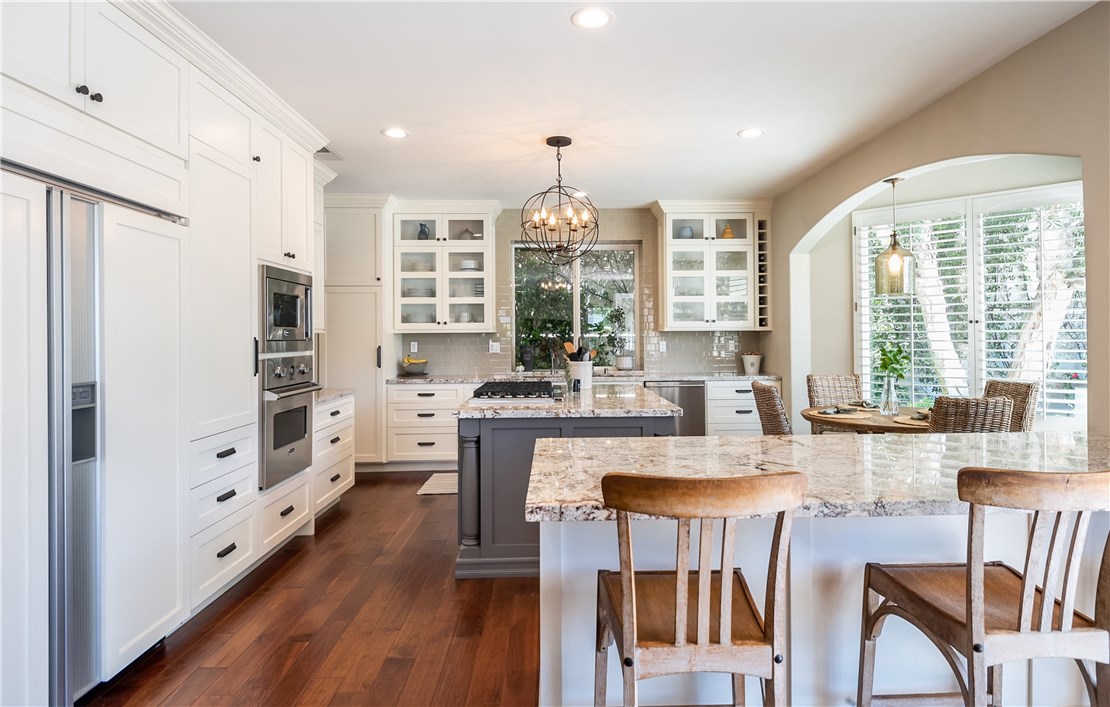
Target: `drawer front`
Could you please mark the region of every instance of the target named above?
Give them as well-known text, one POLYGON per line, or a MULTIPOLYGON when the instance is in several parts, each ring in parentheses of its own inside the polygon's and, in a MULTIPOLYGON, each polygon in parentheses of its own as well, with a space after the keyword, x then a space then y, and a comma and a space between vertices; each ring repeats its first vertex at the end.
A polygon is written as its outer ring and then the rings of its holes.
POLYGON ((354 443, 354 423, 352 419, 346 422, 340 423, 323 428, 314 434, 313 445, 313 466, 326 458, 333 456, 341 450, 352 450, 354 443))
POLYGON ((318 513, 340 495, 354 485, 354 457, 352 453, 334 458, 330 463, 323 464, 319 470, 314 470, 313 487, 314 513, 318 513))
POLYGON ((392 403, 398 402, 409 403, 425 403, 433 407, 453 407, 463 402, 466 388, 460 385, 440 386, 441 385, 410 384, 402 385, 387 386, 387 402, 392 403))
POLYGON ((293 487, 284 487, 278 490, 278 496, 274 498, 263 498, 260 523, 261 551, 265 553, 289 536, 309 518, 310 511, 309 496, 309 479, 306 474, 301 474, 293 487))
POLYGON ((253 502, 258 497, 258 470, 256 465, 252 464, 205 483, 190 492, 190 534, 194 535, 253 502))
POLYGON ((398 432, 391 430, 388 436, 388 456, 390 461, 457 461, 458 432, 436 432, 418 433, 398 432))
POLYGON ((752 427, 760 427, 760 421, 754 399, 751 395, 733 400, 710 400, 707 404, 707 422, 733 426, 752 427))
POLYGON ((325 404, 315 404, 314 409, 314 429, 318 431, 329 426, 353 417, 354 413, 354 397, 347 397, 325 404))
POLYGON ((388 410, 388 427, 405 428, 446 427, 457 428, 457 419, 453 414, 454 408, 430 408, 395 405, 389 405, 388 410))
POLYGON ((191 607, 195 607, 208 598, 233 578, 252 564, 260 555, 257 549, 256 516, 256 506, 252 503, 194 536, 191 542, 191 607))
POLYGON ((200 439, 190 443, 190 488, 195 488, 243 466, 257 462, 257 446, 258 442, 257 425, 252 424, 200 439))

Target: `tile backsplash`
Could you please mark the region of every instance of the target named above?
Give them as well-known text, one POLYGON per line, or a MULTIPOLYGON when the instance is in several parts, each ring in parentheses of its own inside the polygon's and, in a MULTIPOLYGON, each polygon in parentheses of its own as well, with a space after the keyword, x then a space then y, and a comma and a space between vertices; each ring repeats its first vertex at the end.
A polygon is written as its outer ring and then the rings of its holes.
MULTIPOLYGON (((760 332, 662 332, 656 330, 656 294, 659 283, 658 246, 658 225, 653 212, 645 209, 601 209, 599 223, 602 241, 639 244, 639 290, 638 313, 642 344, 636 354, 636 368, 643 368, 648 375, 674 373, 730 374, 738 371, 742 337, 744 349, 759 349, 760 332)), ((495 332, 483 334, 403 334, 401 352, 409 352, 411 341, 417 341, 419 351, 417 357, 429 359, 428 373, 485 377, 514 370, 516 363, 512 329, 513 295, 512 245, 519 235, 519 209, 505 208, 496 223, 496 259, 497 297, 494 315, 497 322, 495 332), (501 353, 489 353, 490 339, 500 342, 501 353)))

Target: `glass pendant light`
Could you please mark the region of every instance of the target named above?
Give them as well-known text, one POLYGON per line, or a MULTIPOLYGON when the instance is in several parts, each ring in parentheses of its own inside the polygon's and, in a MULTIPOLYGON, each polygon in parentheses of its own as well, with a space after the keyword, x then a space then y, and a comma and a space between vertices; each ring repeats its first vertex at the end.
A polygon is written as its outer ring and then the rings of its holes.
POLYGON ((914 282, 914 258, 911 252, 900 245, 897 238, 896 200, 894 190, 897 184, 904 180, 901 178, 890 178, 882 181, 891 185, 892 193, 892 213, 891 238, 889 247, 877 256, 874 263, 875 273, 874 295, 883 296, 912 295, 914 282))

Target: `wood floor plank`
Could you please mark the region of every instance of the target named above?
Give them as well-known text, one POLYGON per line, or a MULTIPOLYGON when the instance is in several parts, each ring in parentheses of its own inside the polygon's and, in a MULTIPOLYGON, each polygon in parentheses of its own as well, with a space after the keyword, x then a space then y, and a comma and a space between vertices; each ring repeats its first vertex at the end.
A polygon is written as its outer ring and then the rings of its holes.
POLYGON ((165 704, 230 705, 447 705, 482 704, 529 705, 538 702, 539 586, 535 578, 456 580, 453 573, 458 548, 455 495, 416 496, 430 472, 359 474, 340 504, 317 519, 315 536, 295 538, 126 671, 79 702, 80 707, 165 704))

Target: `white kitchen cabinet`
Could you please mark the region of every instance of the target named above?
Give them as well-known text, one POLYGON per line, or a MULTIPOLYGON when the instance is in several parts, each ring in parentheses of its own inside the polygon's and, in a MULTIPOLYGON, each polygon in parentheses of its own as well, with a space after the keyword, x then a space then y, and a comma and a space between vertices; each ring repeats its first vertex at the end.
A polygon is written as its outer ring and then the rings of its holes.
MULTIPOLYGON (((706 381, 706 436, 762 435, 762 428, 752 389, 751 381, 706 381)), ((779 381, 763 380, 763 383, 780 387, 779 381)))
POLYGON ((186 105, 189 64, 186 60, 108 2, 3 3, 3 73, 153 146, 180 157, 187 155, 186 105))
POLYGON ((663 330, 726 331, 769 329, 768 236, 768 204, 756 202, 657 202, 652 207, 659 221, 663 330))
POLYGON ((383 286, 383 219, 388 218, 389 203, 381 200, 356 199, 342 195, 335 197, 330 195, 326 197, 325 220, 327 251, 326 282, 328 287, 339 286, 383 286))
POLYGON ((312 295, 312 320, 314 333, 326 332, 326 294, 324 286, 327 280, 327 248, 324 209, 324 187, 337 176, 335 172, 319 162, 314 162, 313 215, 313 275, 314 289, 312 295))
POLYGON ((252 184, 250 168, 199 141, 194 141, 190 156, 190 177, 193 206, 189 229, 190 247, 187 279, 190 305, 188 310, 185 367, 188 383, 186 390, 186 438, 193 440, 256 422, 258 414, 258 397, 254 340, 257 323, 255 273, 251 248, 251 204, 252 184))
POLYGON ((317 514, 324 510, 354 485, 354 431, 355 427, 354 398, 345 397, 324 403, 317 403, 314 409, 314 433, 311 490, 313 501, 313 512, 317 514))
POLYGON ((383 334, 381 324, 381 287, 327 287, 329 326, 325 351, 326 387, 353 389, 355 418, 354 441, 354 462, 385 462, 383 439, 383 405, 383 334))
POLYGON ((311 248, 312 234, 313 161, 310 154, 260 118, 252 123, 251 145, 252 159, 255 163, 254 225, 253 230, 257 258, 287 268, 311 273, 313 265, 311 248))
POLYGON ((309 498, 310 490, 310 471, 305 471, 294 476, 280 484, 260 493, 258 521, 260 552, 267 552, 289 537, 306 522, 311 518, 312 505, 309 498))
POLYGON ((432 384, 414 383, 387 386, 387 408, 388 422, 387 445, 389 461, 441 461, 458 462, 458 423, 452 412, 459 405, 471 397, 475 386, 464 384, 432 384))
POLYGON ((111 677, 170 632, 188 616, 185 547, 188 536, 181 431, 182 386, 193 383, 178 374, 182 369, 182 311, 185 306, 182 290, 188 229, 161 219, 105 203, 102 254, 102 338, 104 421, 100 527, 101 664, 103 678, 111 677))
POLYGON ((241 165, 251 165, 251 127, 256 114, 244 103, 199 70, 193 69, 190 87, 189 104, 189 134, 192 139, 200 141, 241 165))

